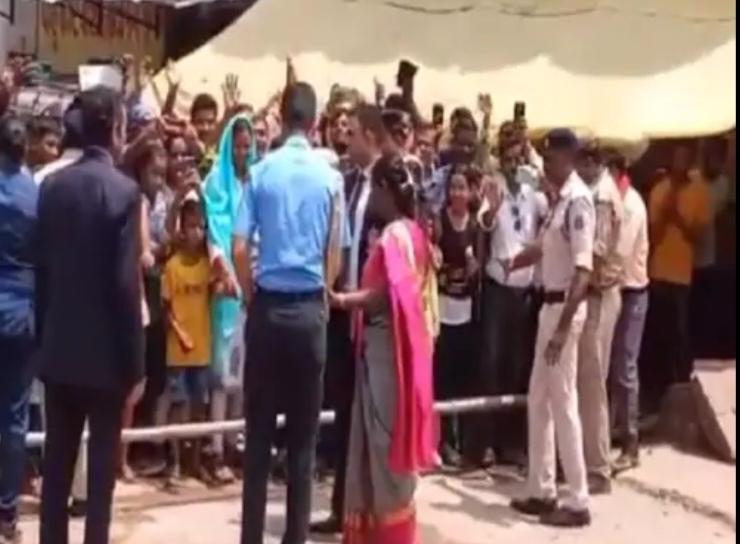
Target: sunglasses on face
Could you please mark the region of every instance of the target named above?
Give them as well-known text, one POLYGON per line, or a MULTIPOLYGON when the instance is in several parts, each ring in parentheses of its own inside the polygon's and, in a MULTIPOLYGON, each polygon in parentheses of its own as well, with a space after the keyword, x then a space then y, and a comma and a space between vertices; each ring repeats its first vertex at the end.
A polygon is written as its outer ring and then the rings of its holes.
POLYGON ((522 227, 522 221, 519 207, 516 205, 511 205, 511 212, 514 217, 514 230, 517 232, 521 231, 522 227))

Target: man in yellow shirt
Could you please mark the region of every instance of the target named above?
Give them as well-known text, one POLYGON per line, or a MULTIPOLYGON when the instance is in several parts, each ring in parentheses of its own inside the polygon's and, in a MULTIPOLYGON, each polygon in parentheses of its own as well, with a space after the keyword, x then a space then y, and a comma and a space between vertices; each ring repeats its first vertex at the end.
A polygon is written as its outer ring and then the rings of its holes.
POLYGON ((689 381, 693 366, 688 327, 688 314, 689 294, 694 264, 696 243, 701 239, 710 219, 710 197, 709 192, 698 171, 693 169, 696 157, 695 145, 689 141, 678 141, 675 146, 671 168, 668 174, 655 185, 650 193, 648 211, 652 252, 649 264, 651 284, 650 307, 640 371, 644 406, 649 409, 656 409, 668 387, 673 383, 689 381))

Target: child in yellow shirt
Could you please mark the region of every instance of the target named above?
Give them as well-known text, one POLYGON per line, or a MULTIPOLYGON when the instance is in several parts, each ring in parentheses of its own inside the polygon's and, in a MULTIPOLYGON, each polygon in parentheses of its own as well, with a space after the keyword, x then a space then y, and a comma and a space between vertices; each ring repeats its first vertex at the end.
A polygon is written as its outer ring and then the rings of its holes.
MULTIPOLYGON (((162 291, 167 326, 167 386, 160 409, 160 416, 174 423, 205 420, 207 399, 209 388, 209 367, 211 352, 210 299, 212 291, 213 277, 206 244, 204 215, 200 201, 188 200, 180 208, 180 223, 181 235, 177 249, 165 266, 163 274, 162 291)), ((180 474, 180 444, 176 441, 173 445, 173 464, 170 476, 177 479, 180 474)), ((200 460, 201 446, 197 440, 193 445, 193 469, 198 476, 203 472, 200 460)))

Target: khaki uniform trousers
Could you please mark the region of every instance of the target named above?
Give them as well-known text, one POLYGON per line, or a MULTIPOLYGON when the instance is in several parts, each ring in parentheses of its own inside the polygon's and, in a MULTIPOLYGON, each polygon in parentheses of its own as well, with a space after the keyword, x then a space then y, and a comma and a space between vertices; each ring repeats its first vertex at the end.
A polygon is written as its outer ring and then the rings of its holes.
POLYGON ((578 410, 578 397, 576 384, 578 345, 586 314, 585 302, 576 313, 558 363, 551 366, 544 361, 545 349, 557 326, 564 304, 545 304, 540 312, 534 364, 530 382, 528 401, 529 464, 528 496, 543 499, 556 499, 557 495, 555 474, 556 464, 556 443, 568 485, 568 493, 564 501, 564 506, 578 510, 588 509, 588 488, 583 454, 581 425, 578 410))
POLYGON ((578 371, 577 382, 580 416, 583 433, 583 443, 587 474, 607 478, 611 476, 610 459, 610 425, 607 390, 612 343, 617 320, 621 309, 621 294, 619 285, 587 295, 587 315, 578 349, 578 371))

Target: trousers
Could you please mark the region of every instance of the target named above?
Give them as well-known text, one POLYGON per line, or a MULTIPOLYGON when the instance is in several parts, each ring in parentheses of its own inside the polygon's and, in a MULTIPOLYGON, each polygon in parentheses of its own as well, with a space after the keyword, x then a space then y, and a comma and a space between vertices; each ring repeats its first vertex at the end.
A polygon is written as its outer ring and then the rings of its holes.
POLYGON ((341 520, 344 516, 345 488, 347 466, 355 385, 355 374, 356 360, 354 346, 351 340, 351 318, 349 312, 334 310, 328 325, 328 357, 325 381, 329 404, 335 411, 335 420, 332 430, 332 444, 331 453, 334 463, 335 475, 331 501, 331 511, 333 516, 341 520))
POLYGON ((545 349, 557 326, 563 308, 563 304, 546 304, 541 308, 535 352, 535 359, 529 387, 528 402, 529 467, 527 488, 529 496, 542 499, 556 499, 557 495, 555 474, 556 458, 556 443, 568 485, 568 492, 564 501, 564 505, 577 510, 588 508, 588 490, 582 442, 581 424, 578 411, 577 371, 578 345, 586 315, 586 305, 582 304, 574 317, 559 361, 550 367, 544 360, 545 349))
POLYGON ((18 513, 17 508, 24 474, 26 455, 25 438, 29 422, 29 404, 31 384, 31 374, 29 363, 33 343, 29 336, 0 336, 0 521, 12 523, 17 519, 18 513))
POLYGON ((639 390, 638 361, 648 307, 648 291, 644 290, 622 290, 622 305, 614 335, 611 354, 610 377, 611 406, 619 433, 622 439, 632 438, 637 439, 638 435, 639 401, 639 390))
MULTIPOLYGON (((525 393, 531 365, 530 355, 526 347, 529 336, 528 330, 531 289, 505 286, 489 279, 485 282, 483 300, 483 347, 479 359, 479 370, 476 377, 477 393, 483 396, 525 393)), ((514 448, 524 449, 525 421, 519 413, 494 413, 476 416, 470 454, 478 458, 488 446, 493 446, 499 454, 504 450, 514 448)))
POLYGON ((612 341, 621 306, 621 295, 619 285, 610 288, 589 293, 587 300, 587 315, 578 349, 578 370, 577 381, 580 415, 583 432, 583 444, 587 473, 607 478, 611 476, 610 453, 610 423, 608 406, 607 385, 612 341))
POLYGON ((41 504, 40 531, 40 544, 68 544, 68 504, 74 469, 84 425, 88 420, 90 429, 89 450, 88 505, 83 544, 108 544, 112 504, 124 403, 127 392, 71 386, 46 382, 45 387, 45 409, 47 422, 41 504))
POLYGON ((663 397, 673 383, 684 383, 689 381, 693 370, 693 356, 691 350, 689 335, 689 308, 690 286, 660 281, 652 281, 649 291, 649 306, 645 328, 645 339, 643 343, 638 365, 641 385, 641 407, 648 413, 658 411, 663 397))
POLYGON ((311 485, 323 392, 323 375, 326 358, 327 311, 323 293, 296 295, 258 291, 249 310, 246 337, 249 360, 245 376, 246 417, 247 421, 243 489, 243 509, 240 544, 263 544, 268 477, 279 402, 284 406, 286 419, 287 473, 286 529, 282 540, 283 544, 303 544, 307 541, 311 507, 311 485))

